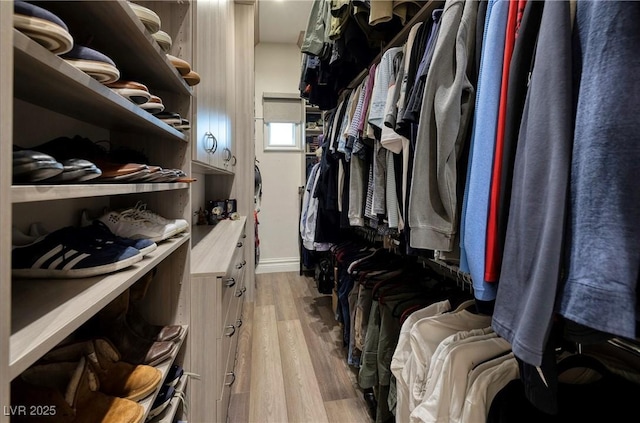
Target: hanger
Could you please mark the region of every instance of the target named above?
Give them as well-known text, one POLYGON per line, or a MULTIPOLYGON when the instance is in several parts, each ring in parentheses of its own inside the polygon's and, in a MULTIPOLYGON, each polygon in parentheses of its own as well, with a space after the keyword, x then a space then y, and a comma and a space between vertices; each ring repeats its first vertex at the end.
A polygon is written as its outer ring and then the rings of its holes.
POLYGON ((593 370, 604 376, 610 376, 611 372, 609 370, 601 361, 589 355, 579 353, 570 355, 560 360, 557 365, 557 374, 559 375, 571 369, 578 368, 585 368, 593 370))

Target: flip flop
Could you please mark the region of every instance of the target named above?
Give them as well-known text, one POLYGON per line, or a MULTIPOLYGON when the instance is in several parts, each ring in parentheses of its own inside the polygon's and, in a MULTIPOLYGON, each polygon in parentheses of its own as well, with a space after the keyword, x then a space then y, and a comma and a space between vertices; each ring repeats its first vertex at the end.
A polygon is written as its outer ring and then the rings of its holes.
POLYGON ((187 75, 191 70, 190 64, 186 61, 177 57, 167 54, 166 56, 167 58, 170 62, 178 71, 182 76, 187 75))
POLYGON ((154 38, 161 48, 165 53, 169 52, 172 46, 172 41, 171 37, 164 31, 160 30, 152 34, 153 39, 154 38))
POLYGON ((73 39, 66 24, 57 16, 49 11, 38 6, 23 1, 17 0, 14 3, 14 10, 13 23, 14 27, 50 51, 55 54, 61 54, 69 52, 73 46, 73 39))
POLYGON ((155 33, 159 31, 161 26, 161 21, 158 15, 152 10, 135 3, 129 2, 129 5, 134 13, 142 23, 145 27, 151 34, 155 33))
POLYGON ((114 62, 107 56, 93 49, 79 45, 75 45, 71 51, 60 56, 65 60, 65 61, 86 73, 103 84, 109 84, 118 80, 120 76, 120 72, 116 67, 114 62))

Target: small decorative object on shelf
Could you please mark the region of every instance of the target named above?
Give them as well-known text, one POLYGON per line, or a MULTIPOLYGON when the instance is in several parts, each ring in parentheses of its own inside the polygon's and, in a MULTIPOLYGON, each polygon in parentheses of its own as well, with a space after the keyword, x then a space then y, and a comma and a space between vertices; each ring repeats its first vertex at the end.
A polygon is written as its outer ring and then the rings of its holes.
POLYGON ((204 210, 200 207, 198 211, 193 214, 198 217, 197 218, 196 224, 199 225, 207 225, 208 223, 209 212, 206 210, 204 210))

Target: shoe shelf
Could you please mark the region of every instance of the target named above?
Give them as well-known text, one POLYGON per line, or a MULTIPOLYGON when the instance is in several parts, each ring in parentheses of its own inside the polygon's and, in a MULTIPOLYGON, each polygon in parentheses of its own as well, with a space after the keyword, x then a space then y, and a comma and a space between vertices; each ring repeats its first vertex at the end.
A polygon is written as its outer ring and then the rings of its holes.
POLYGON ((12 203, 20 203, 46 201, 76 198, 132 194, 188 189, 190 184, 174 182, 175 183, 149 183, 127 184, 71 184, 67 185, 63 184, 55 185, 12 185, 12 203))
POLYGON ((153 135, 188 142, 189 136, 177 130, 108 88, 96 80, 47 50, 14 28, 14 60, 15 74, 20 76, 14 79, 14 96, 25 101, 98 126, 126 132, 135 132, 145 135, 153 135))
POLYGON ((12 281, 11 324, 11 332, 9 350, 9 381, 17 376, 72 333, 90 318, 148 272, 183 245, 189 242, 190 234, 184 234, 161 242, 156 250, 147 256, 140 262, 128 268, 115 273, 90 278, 49 280, 45 279, 17 279, 12 281))
MULTIPOLYGON (((192 96, 192 90, 169 61, 163 51, 132 10, 127 1, 121 0, 111 0, 109 1, 47 1, 46 8, 61 17, 70 28, 85 28, 90 21, 90 34, 85 34, 91 37, 91 47, 110 57, 116 64, 122 75, 126 75, 127 79, 138 81, 156 90, 163 90, 182 95, 192 96)), ((188 9, 190 2, 179 1, 174 7, 188 9)), ((183 13, 181 10, 173 13, 183 13)), ((83 40, 77 40, 81 45, 83 40)), ((144 6, 144 2, 139 3, 144 6)))
MULTIPOLYGON (((170 358, 155 366, 162 373, 162 381, 164 382, 165 378, 180 350, 188 332, 188 325, 183 325, 184 331, 178 342, 177 343, 175 351, 170 358)), ((164 384, 160 383, 153 394, 138 402, 143 406, 145 412, 143 421, 146 421, 154 401, 164 384)), ((169 416, 170 411, 169 409, 173 407, 172 417, 177 410, 177 405, 178 399, 175 397, 171 399, 170 403, 167 407, 158 417, 163 416, 169 416)), ((180 381, 174 389, 183 391, 189 376, 183 375, 180 381)), ((150 421, 157 422, 157 417, 150 421)))

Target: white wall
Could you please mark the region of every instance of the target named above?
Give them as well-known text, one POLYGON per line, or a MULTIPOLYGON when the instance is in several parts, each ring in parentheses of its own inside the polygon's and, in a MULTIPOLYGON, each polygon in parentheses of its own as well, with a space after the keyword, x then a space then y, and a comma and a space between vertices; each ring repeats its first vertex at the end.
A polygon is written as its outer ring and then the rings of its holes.
POLYGON ((301 52, 296 44, 259 43, 255 48, 255 66, 256 156, 258 160, 263 182, 263 194, 258 217, 259 222, 260 260, 255 273, 263 273, 285 271, 297 271, 299 267, 299 202, 298 187, 303 185, 303 152, 285 152, 263 151, 262 96, 264 92, 299 93, 299 84, 301 68, 301 52))

